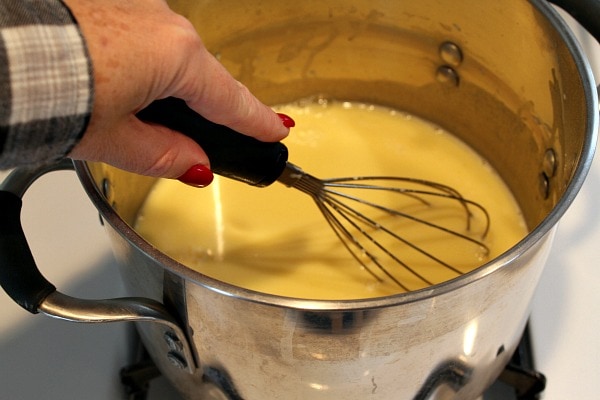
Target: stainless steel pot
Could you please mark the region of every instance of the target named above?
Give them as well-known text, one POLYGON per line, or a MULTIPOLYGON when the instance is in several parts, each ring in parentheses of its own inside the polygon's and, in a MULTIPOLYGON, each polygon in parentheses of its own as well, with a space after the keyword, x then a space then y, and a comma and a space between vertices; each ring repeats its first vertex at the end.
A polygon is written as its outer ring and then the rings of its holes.
MULTIPOLYGON (((195 23, 207 45, 231 72, 265 102, 275 104, 317 94, 341 99, 372 102, 405 110, 441 125, 475 148, 498 170, 518 200, 531 231, 527 237, 504 254, 463 277, 419 291, 382 298, 351 301, 313 301, 268 295, 239 288, 199 274, 172 260, 143 240, 130 226, 155 179, 130 174, 99 163, 75 162, 75 168, 86 191, 100 212, 122 268, 123 278, 134 298, 93 301, 72 298, 57 291, 37 270, 19 224, 20 198, 29 185, 47 170, 70 167, 68 163, 32 170, 18 170, 3 183, 0 229, 0 280, 5 290, 26 309, 65 319, 84 322, 138 321, 139 331, 155 362, 186 399, 475 399, 496 378, 513 353, 528 316, 531 299, 551 245, 557 223, 576 195, 590 166, 598 127, 598 101, 591 71, 574 38, 553 8, 541 0, 392 2, 386 1, 306 1, 296 4, 271 1, 171 1, 172 6, 195 23)), ((585 22, 598 38, 598 19, 585 22)), ((574 2, 572 12, 576 15, 587 2, 574 2)), ((583 13, 598 15, 600 6, 583 13)))

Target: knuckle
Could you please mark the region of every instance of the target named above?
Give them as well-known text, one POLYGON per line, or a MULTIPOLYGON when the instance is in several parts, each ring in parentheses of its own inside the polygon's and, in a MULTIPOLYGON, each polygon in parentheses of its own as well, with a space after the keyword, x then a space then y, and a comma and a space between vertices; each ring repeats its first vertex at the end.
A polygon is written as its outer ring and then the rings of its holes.
POLYGON ((178 157, 177 152, 173 149, 169 149, 158 157, 151 165, 140 172, 143 175, 158 177, 172 178, 176 178, 178 176, 174 170, 173 172, 173 168, 178 157))

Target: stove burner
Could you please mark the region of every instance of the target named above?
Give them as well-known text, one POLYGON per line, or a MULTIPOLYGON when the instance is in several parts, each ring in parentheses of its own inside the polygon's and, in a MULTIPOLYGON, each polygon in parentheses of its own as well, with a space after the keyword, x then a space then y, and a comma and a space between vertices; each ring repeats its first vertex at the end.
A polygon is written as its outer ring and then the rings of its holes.
POLYGON ((140 340, 137 340, 139 348, 138 353, 139 361, 132 365, 122 368, 120 372, 121 382, 125 388, 126 400, 146 400, 150 386, 150 382, 161 375, 161 373, 156 366, 143 346, 140 340))
POLYGON ((528 326, 527 326, 518 346, 509 363, 498 378, 499 382, 503 383, 513 389, 514 398, 518 400, 538 400, 546 385, 546 377, 541 373, 535 370, 533 356, 530 331, 528 326))
MULTIPOLYGON (((527 327, 513 356, 497 380, 482 396, 482 400, 539 400, 546 384, 546 379, 544 375, 534 369, 533 356, 529 328, 527 327)), ((138 348, 135 363, 122 369, 120 373, 122 383, 128 400, 146 400, 151 389, 151 382, 162 375, 149 356, 141 341, 137 337, 136 344, 138 348)))

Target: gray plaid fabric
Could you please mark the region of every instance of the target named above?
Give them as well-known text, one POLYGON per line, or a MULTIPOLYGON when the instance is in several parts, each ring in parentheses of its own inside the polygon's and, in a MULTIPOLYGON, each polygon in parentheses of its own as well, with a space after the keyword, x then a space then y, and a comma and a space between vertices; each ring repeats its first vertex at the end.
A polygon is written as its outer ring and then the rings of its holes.
POLYGON ((67 7, 60 0, 0 0, 0 168, 6 168, 27 164, 37 164, 55 161, 65 156, 78 141, 86 127, 92 107, 93 87, 92 69, 83 38, 73 17, 67 7))

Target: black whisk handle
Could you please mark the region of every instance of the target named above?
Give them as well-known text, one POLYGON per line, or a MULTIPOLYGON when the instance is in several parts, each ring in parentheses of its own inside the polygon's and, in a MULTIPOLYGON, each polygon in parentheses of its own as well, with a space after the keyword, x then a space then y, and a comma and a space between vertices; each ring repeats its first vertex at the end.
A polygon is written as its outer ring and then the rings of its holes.
POLYGON ((272 143, 260 141, 235 131, 225 126, 214 123, 206 119, 188 107, 183 100, 175 98, 167 98, 154 102, 136 115, 144 121, 160 124, 187 135, 199 144, 209 157, 211 168, 214 173, 252 185, 262 187, 270 185, 280 176, 284 169, 288 158, 288 151, 285 145, 279 142, 272 143))

